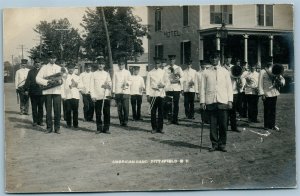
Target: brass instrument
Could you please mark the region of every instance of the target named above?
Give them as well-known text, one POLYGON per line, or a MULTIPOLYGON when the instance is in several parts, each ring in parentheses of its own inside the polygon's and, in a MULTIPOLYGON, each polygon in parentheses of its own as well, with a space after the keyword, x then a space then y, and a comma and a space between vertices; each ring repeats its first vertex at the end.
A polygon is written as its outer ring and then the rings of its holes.
POLYGON ((270 69, 271 69, 272 77, 273 82, 272 80, 272 82, 274 87, 278 90, 280 90, 280 88, 284 86, 284 85, 281 78, 283 73, 284 73, 284 68, 282 64, 273 64, 270 69))
POLYGON ((180 80, 178 80, 182 77, 181 76, 178 69, 173 69, 175 68, 171 67, 169 69, 169 75, 170 73, 169 77, 171 84, 176 84, 180 83, 180 80))
POLYGON ((42 85, 40 85, 41 90, 45 90, 49 89, 62 85, 63 81, 62 79, 63 73, 61 72, 57 73, 56 73, 52 75, 48 76, 43 79, 45 79, 50 81, 46 86, 42 85))
POLYGON ((232 66, 230 70, 231 76, 234 80, 235 79, 237 85, 237 89, 239 93, 241 91, 243 87, 241 77, 243 73, 243 68, 241 66, 235 65, 233 66, 232 66))

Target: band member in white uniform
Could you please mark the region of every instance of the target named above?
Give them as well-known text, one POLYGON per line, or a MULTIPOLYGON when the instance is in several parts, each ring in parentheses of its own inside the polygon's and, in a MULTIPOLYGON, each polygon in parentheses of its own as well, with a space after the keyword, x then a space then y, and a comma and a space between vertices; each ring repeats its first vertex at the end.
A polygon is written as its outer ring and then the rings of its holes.
POLYGON ((220 58, 218 52, 211 56, 211 61, 213 66, 206 70, 204 72, 202 76, 200 99, 201 109, 206 109, 210 114, 210 122, 211 120, 210 129, 210 137, 212 144, 212 148, 208 151, 212 152, 217 150, 221 151, 226 152, 227 130, 228 114, 228 110, 232 108, 233 94, 232 89, 232 85, 229 73, 226 69, 218 64, 220 58))
POLYGON ((150 104, 151 119, 152 133, 159 132, 159 133, 163 133, 163 102, 165 95, 165 83, 166 85, 165 76, 165 72, 162 67, 161 59, 158 57, 154 57, 155 66, 148 74, 146 82, 146 89, 147 99, 150 104))
POLYGON ((27 95, 24 89, 23 89, 29 70, 26 66, 27 66, 28 60, 26 59, 21 59, 21 65, 20 69, 16 71, 15 76, 15 85, 17 96, 19 96, 20 100, 20 115, 28 115, 29 99, 28 93, 27 95))
POLYGON ((140 68, 139 66, 135 66, 134 68, 133 66, 133 74, 131 77, 132 82, 131 83, 131 88, 130 86, 132 112, 133 120, 137 121, 139 120, 143 120, 141 117, 141 109, 143 94, 144 89, 145 91, 145 83, 143 77, 142 78, 139 74, 140 68))

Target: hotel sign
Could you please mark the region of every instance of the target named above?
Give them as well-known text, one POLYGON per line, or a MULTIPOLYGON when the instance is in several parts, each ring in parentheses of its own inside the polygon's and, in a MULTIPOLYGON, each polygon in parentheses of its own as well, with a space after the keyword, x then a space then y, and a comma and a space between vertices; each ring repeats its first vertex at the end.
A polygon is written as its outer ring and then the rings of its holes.
POLYGON ((166 31, 164 32, 164 36, 168 37, 166 38, 173 37, 181 36, 180 32, 177 30, 173 30, 175 31, 166 31))

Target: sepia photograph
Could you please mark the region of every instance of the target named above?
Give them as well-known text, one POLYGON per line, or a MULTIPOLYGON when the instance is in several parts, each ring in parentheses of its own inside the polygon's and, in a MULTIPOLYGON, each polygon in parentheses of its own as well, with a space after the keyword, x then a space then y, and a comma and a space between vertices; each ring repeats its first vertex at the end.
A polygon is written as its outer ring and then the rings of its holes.
POLYGON ((294 40, 294 4, 226 4, 126 6, 3 8, 3 45, 4 137, 5 193, 109 192, 195 190, 217 190, 296 189, 295 71, 294 40))

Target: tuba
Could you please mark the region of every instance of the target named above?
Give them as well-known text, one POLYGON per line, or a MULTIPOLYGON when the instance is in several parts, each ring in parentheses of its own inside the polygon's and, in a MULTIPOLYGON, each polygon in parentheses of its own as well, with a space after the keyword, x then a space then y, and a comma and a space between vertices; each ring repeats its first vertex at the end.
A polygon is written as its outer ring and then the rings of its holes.
POLYGON ((44 78, 44 79, 49 80, 51 81, 45 86, 43 85, 40 85, 41 90, 46 90, 62 85, 63 81, 63 71, 64 67, 63 69, 62 67, 61 72, 56 73, 52 75, 45 77, 44 78))
POLYGON ((235 79, 235 80, 237 84, 237 88, 238 92, 240 92, 243 86, 242 85, 241 77, 243 73, 243 69, 242 67, 238 65, 235 65, 230 68, 230 73, 232 78, 235 79))
POLYGON ((272 82, 274 87, 278 90, 280 90, 280 88, 284 86, 284 85, 281 79, 282 75, 284 72, 284 68, 282 64, 273 64, 270 69, 271 69, 272 79, 273 81, 272 82))

